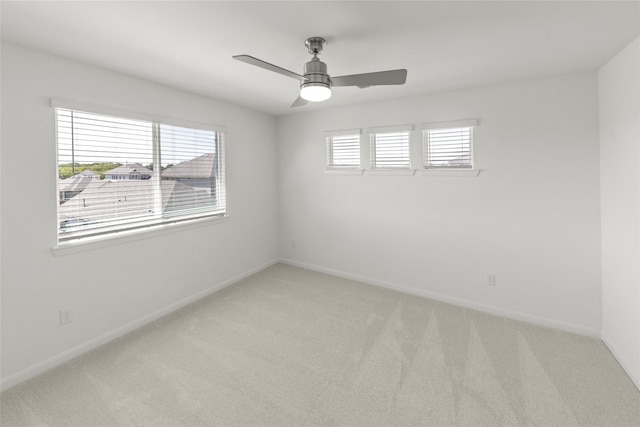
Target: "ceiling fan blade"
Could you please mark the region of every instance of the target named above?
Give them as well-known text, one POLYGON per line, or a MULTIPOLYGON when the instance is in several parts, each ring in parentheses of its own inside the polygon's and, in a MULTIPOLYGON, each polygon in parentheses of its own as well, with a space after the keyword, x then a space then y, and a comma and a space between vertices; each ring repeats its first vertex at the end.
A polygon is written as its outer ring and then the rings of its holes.
POLYGON ((356 86, 362 88, 380 85, 401 85, 406 82, 407 70, 405 69, 399 69, 397 70, 393 70, 378 72, 332 77, 330 78, 332 86, 356 86))
POLYGON ((295 107, 303 106, 307 104, 309 102, 299 96, 298 97, 291 105, 290 108, 295 107))
POLYGON ((303 76, 293 72, 269 63, 248 55, 237 55, 232 58, 264 69, 265 69, 302 81, 307 80, 303 76))

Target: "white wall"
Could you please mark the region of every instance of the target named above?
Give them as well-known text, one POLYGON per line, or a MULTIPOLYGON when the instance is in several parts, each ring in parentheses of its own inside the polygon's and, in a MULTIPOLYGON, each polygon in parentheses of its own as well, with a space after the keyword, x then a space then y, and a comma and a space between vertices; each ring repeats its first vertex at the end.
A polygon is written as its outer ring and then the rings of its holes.
POLYGON ((277 198, 275 121, 273 117, 100 69, 7 44, 2 44, 2 147, 2 227, 1 232, 2 254, 1 276, 2 294, 2 387, 7 387, 142 323, 198 296, 277 260, 277 198), (108 107, 116 107, 166 117, 225 126, 227 130, 227 180, 229 220, 206 225, 181 227, 179 231, 155 233, 142 240, 132 239, 110 246, 88 246, 79 252, 54 255, 52 249, 56 243, 56 183, 54 113, 48 102, 52 96, 108 107), (71 324, 59 326, 59 308, 71 308, 74 318, 71 324))
MULTIPOLYGON (((278 119, 280 230, 280 255, 289 262, 364 280, 501 314, 599 337, 601 322, 599 172, 597 77, 595 72, 534 81, 458 91, 430 96, 299 114, 278 119), (325 175, 325 148, 323 131, 389 125, 456 120, 476 117, 482 122, 475 132, 475 156, 482 173, 476 178, 441 178, 422 176, 325 175), (486 286, 486 273, 496 273, 496 288, 486 286)), ((411 137, 420 144, 418 130, 411 137)), ((333 96, 342 96, 337 88, 333 96)))
POLYGON ((640 39, 639 37, 599 70, 600 136, 600 151, 602 230, 602 271, 603 315, 602 338, 633 380, 640 388, 640 39))

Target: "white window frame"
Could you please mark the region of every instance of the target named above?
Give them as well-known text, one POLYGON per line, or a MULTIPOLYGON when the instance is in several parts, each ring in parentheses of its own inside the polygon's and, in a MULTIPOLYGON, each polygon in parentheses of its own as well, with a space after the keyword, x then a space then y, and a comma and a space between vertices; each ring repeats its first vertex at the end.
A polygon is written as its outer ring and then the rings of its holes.
MULTIPOLYGON (((151 218, 137 222, 126 219, 121 223, 103 227, 93 230, 79 230, 66 233, 61 232, 59 212, 56 223, 57 233, 57 249, 69 248, 80 243, 103 241, 108 239, 153 231, 181 224, 191 224, 208 220, 219 220, 227 217, 225 158, 226 129, 223 127, 183 120, 169 119, 147 114, 128 111, 117 108, 103 107, 54 98, 50 100, 53 108, 56 128, 55 134, 56 146, 56 173, 55 182, 58 183, 58 130, 57 109, 69 110, 126 119, 147 121, 153 123, 154 136, 150 142, 153 146, 153 164, 160 164, 160 140, 156 137, 161 124, 211 132, 216 134, 217 164, 217 173, 215 181, 216 203, 215 208, 204 210, 185 211, 181 214, 170 214, 159 212, 151 218)), ((158 191, 154 191, 155 205, 162 196, 159 191, 160 176, 159 172, 160 168, 154 167, 154 178, 157 182, 158 191)), ((58 184, 55 191, 58 192, 58 184)))
MULTIPOLYGON (((332 173, 362 174, 362 152, 361 141, 362 129, 351 129, 347 130, 329 131, 325 132, 326 152, 326 168, 325 172, 332 173), (335 161, 334 151, 336 147, 336 144, 340 145, 339 139, 342 137, 352 137, 352 139, 357 139, 355 146, 357 149, 357 163, 351 164, 340 164, 335 161)), ((351 147, 347 146, 347 149, 353 148, 354 142, 351 141, 351 147)))
POLYGON ((396 174, 400 175, 413 174, 411 150, 411 134, 414 128, 414 125, 399 125, 395 126, 372 127, 366 130, 369 135, 370 146, 370 168, 367 173, 374 174, 378 172, 385 174, 396 174), (377 152, 379 151, 376 143, 380 142, 378 136, 382 136, 392 134, 399 134, 401 133, 406 134, 406 158, 402 158, 406 161, 406 165, 392 166, 379 165, 377 152))

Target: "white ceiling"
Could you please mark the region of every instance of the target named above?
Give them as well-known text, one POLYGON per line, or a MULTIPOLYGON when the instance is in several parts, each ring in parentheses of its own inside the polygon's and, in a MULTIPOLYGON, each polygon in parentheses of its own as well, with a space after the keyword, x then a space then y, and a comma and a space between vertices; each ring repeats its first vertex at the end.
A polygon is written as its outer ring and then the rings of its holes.
POLYGON ((640 34, 640 1, 471 2, 403 1, 253 1, 109 1, 44 2, 1 1, 1 39, 152 81, 277 115, 288 114, 322 108, 412 96, 461 88, 597 69, 640 34), (300 74, 309 57, 303 41, 310 36, 323 36, 328 42, 322 57, 333 76, 402 68, 409 69, 405 86, 381 86, 362 89, 347 87, 334 88, 332 98, 326 102, 292 109, 288 107, 298 95, 298 81, 231 59, 234 54, 249 54, 300 74))

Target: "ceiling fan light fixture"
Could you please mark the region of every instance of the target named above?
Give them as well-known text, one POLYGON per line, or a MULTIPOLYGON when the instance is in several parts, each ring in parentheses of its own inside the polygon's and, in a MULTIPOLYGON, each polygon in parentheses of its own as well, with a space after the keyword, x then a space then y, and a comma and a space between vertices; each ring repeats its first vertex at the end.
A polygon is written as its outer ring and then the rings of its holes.
POLYGON ((304 83, 301 87, 300 92, 300 97, 305 100, 312 102, 319 102, 327 100, 331 97, 331 90, 329 84, 324 83, 320 82, 312 82, 308 83, 304 83))

